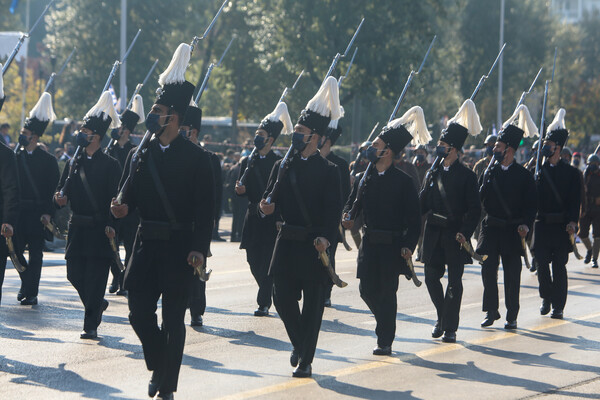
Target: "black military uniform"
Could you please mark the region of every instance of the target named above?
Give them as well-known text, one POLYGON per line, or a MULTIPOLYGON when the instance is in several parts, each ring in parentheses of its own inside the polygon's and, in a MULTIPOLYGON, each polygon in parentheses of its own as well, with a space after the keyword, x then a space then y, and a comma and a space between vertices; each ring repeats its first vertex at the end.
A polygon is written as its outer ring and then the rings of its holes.
MULTIPOLYGON (((423 244, 423 261, 425 265, 425 281, 431 298, 437 310, 437 322, 432 335, 438 337, 445 331, 445 341, 453 342, 459 323, 459 315, 463 289, 462 278, 465 263, 472 262, 469 254, 464 250, 456 239, 457 233, 461 233, 469 242, 479 219, 481 208, 476 177, 474 172, 457 160, 448 167, 440 165, 420 193, 421 212, 427 214, 423 244), (445 265, 448 265, 448 284, 445 295, 440 281, 445 272, 445 265)), ((457 149, 461 149, 468 133, 467 128, 453 122, 443 133, 440 140, 457 149)))
POLYGON ((587 165, 583 177, 583 181, 585 185, 585 203, 582 208, 579 233, 578 234, 585 246, 587 251, 585 259, 586 264, 593 260, 592 268, 598 268, 598 258, 600 251, 600 156, 593 154, 588 157, 587 165), (589 238, 590 226, 593 226, 593 245, 589 238))
MULTIPOLYGON (((73 175, 64 193, 68 199, 73 213, 69 222, 68 235, 65 256, 67 263, 67 277, 77 291, 85 308, 84 325, 81 338, 95 338, 97 328, 101 321, 102 315, 108 304, 104 297, 110 265, 115 257, 105 232, 107 226, 114 228, 116 223, 110 216, 110 201, 116 195, 121 169, 117 161, 104 153, 99 149, 89 156, 82 147, 81 157, 76 161, 78 173, 73 175)), ((85 117, 83 127, 102 137, 111 123, 111 117, 103 112, 98 116, 85 117)), ((56 191, 63 189, 70 170, 68 165, 64 169, 56 191)))
MULTIPOLYGON (((124 194, 123 203, 128 205, 129 213, 138 210, 141 222, 136 236, 133 254, 126 271, 124 284, 129 294, 130 323, 142 343, 147 369, 154 371, 148 393, 152 397, 158 389, 164 395, 176 391, 185 340, 184 318, 195 274, 187 260, 189 253, 194 250, 207 258, 214 219, 214 186, 209 155, 179 134, 169 145, 163 147, 157 137, 151 140, 131 180, 128 192, 124 194), (162 295, 162 326, 157 325, 157 302, 162 295)), ((194 90, 194 85, 180 78, 168 79, 159 90, 155 104, 167 106, 170 114, 177 111, 182 121, 194 90)), ((122 184, 129 174, 131 153, 123 175, 122 184)))
MULTIPOLYGON (((414 252, 420 235, 421 223, 418 194, 412 177, 392 165, 383 172, 379 172, 373 163, 365 182, 365 188, 354 212, 362 211, 364 235, 358 256, 357 276, 360 280, 360 295, 376 318, 377 347, 372 354, 381 355, 391 354, 391 347, 395 337, 399 275, 403 274, 410 278, 412 274, 401 252, 404 247, 414 252)), ((385 127, 379 138, 396 154, 400 154, 402 150, 413 138, 403 125, 392 128, 385 127)), ((362 172, 357 178, 343 212, 348 213, 352 208, 358 193, 359 181, 362 177, 362 172)))
MULTIPOLYGON (((544 300, 540 310, 543 315, 548 314, 551 305, 553 309, 552 318, 562 318, 567 296, 568 286, 566 265, 569 253, 573 251, 566 228, 570 222, 577 223, 579 219, 581 196, 581 181, 579 171, 563 160, 559 160, 555 166, 546 161, 541 168, 540 176, 536 181, 538 197, 538 213, 536 218, 533 243, 535 257, 538 264, 538 277, 540 297, 544 300), (552 274, 550 270, 550 263, 552 263, 552 274)), ((568 137, 568 130, 559 128, 551 131, 547 134, 546 140, 554 143, 558 146, 563 147, 568 137)))
MULTIPOLYGON (((485 174, 480 177, 480 196, 486 216, 483 220, 476 253, 489 256, 483 262, 481 271, 484 288, 483 299, 483 311, 487 312, 487 318, 482 322, 482 326, 488 326, 500 318, 497 280, 500 256, 504 273, 504 287, 507 312, 505 329, 515 329, 519 306, 519 299, 521 268, 521 256, 525 256, 518 229, 523 224, 531 231, 533 227, 537 206, 536 190, 533 175, 514 160, 508 167, 497 163, 485 174)), ((506 144, 516 151, 521 141, 524 131, 513 125, 509 125, 499 133, 498 141, 506 144)))
POLYGON ((231 200, 232 221, 230 242, 241 242, 244 220, 248 205, 248 202, 246 198, 235 195, 235 189, 236 183, 241 173, 241 159, 229 169, 227 176, 227 185, 233 193, 231 200))
MULTIPOLYGON (((5 145, 0 143, 0 225, 5 224, 9 224, 14 228, 16 227, 19 215, 19 179, 15 155, 12 150, 5 145)), ((1 299, 1 290, 4 279, 8 253, 6 242, 4 237, 0 237, 0 301, 1 299)), ((0 98, 0 109, 4 100, 0 98)))

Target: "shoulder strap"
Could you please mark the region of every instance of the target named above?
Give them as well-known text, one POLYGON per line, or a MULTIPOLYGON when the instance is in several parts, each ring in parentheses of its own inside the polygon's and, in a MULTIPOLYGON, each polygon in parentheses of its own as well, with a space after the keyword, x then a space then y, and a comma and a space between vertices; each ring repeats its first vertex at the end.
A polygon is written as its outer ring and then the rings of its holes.
POLYGON ((157 191, 162 203, 168 218, 171 224, 176 224, 177 222, 174 212, 163 185, 157 170, 152 155, 150 151, 148 151, 147 163, 155 188, 157 191))
POLYGON ((41 200, 39 193, 32 176, 26 161, 25 159, 25 155, 21 153, 21 163, 22 163, 25 174, 31 186, 36 201, 38 204, 41 200))
POLYGON ((79 174, 85 191, 91 204, 94 211, 94 215, 95 213, 98 218, 100 218, 100 211, 92 190, 87 179, 84 166, 82 164, 79 171, 79 174))
POLYGON ((492 177, 492 185, 495 192, 498 200, 502 208, 506 215, 508 220, 512 220, 512 214, 506 202, 498 184, 496 179, 492 177))
POLYGON ((563 205, 562 199, 552 179, 547 172, 547 167, 542 167, 542 177, 545 178, 557 202, 561 208, 564 208, 563 205))
POLYGON ((448 213, 448 218, 452 220, 454 219, 454 216, 448 200, 444 185, 443 184, 441 176, 441 173, 438 173, 436 180, 437 186, 443 203, 448 213))
POLYGON ((304 220, 308 227, 312 227, 312 223, 307 209, 301 194, 297 185, 297 180, 296 175, 294 169, 290 168, 289 170, 289 174, 291 186, 295 197, 298 204, 304 220))

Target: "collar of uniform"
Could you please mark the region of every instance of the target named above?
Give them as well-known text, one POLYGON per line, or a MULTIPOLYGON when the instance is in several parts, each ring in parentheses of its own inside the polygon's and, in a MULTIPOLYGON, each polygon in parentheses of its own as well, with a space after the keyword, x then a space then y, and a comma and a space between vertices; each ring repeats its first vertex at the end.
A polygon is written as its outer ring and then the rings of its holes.
POLYGON ((259 153, 259 157, 260 159, 264 159, 268 156, 266 155, 260 155, 259 153))
POLYGON ((384 176, 391 168, 395 168, 393 164, 385 170, 381 172, 379 172, 376 168, 375 166, 375 170, 378 176, 384 176))
POLYGON ((320 156, 320 154, 319 150, 316 150, 316 152, 305 158, 306 157, 303 157, 301 153, 298 153, 300 159, 304 161, 308 160, 316 156, 320 156))
POLYGON ((168 145, 164 146, 159 142, 159 147, 162 152, 166 152, 165 151, 170 148, 171 144, 169 143, 168 145))
POLYGON ((443 171, 447 172, 455 166, 458 161, 458 159, 456 159, 453 163, 448 166, 447 167, 444 163, 443 165, 442 163, 443 171))
POLYGON ((510 167, 514 164, 514 160, 507 166, 505 166, 501 164, 500 167, 501 165, 501 170, 504 171, 508 171, 510 167))

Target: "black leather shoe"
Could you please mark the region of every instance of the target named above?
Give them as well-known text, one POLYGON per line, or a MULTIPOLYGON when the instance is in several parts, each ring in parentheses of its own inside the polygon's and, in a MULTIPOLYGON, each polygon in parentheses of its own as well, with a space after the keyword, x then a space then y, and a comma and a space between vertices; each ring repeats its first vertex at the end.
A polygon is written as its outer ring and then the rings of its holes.
POLYGON ((598 268, 598 264, 597 260, 593 260, 591 268, 598 268))
POLYGON ((446 331, 442 337, 442 341, 448 343, 455 343, 456 341, 456 332, 446 331))
POLYGON ((543 315, 547 315, 550 311, 551 307, 551 303, 550 300, 544 299, 543 298, 542 304, 540 308, 540 314, 543 315))
POLYGON ((123 289, 119 289, 116 293, 116 295, 121 296, 126 296, 128 295, 128 291, 123 289))
POLYGON ((535 258, 532 258, 531 265, 530 269, 529 269, 532 273, 537 271, 537 262, 535 258))
POLYGON ((299 354, 296 350, 294 348, 290 356, 290 363, 292 367, 296 367, 298 365, 299 359, 299 354))
POLYGON ((492 312, 488 311, 486 314, 486 318, 481 322, 481 327, 486 327, 490 326, 497 320, 501 317, 498 311, 492 312))
POLYGON ((440 321, 437 321, 432 330, 432 332, 431 334, 433 338, 438 338, 442 336, 443 332, 440 321))
POLYGON ((80 339, 96 339, 98 335, 96 330, 83 330, 80 334, 80 339))
POLYGON ((584 264, 588 264, 591 261, 592 257, 592 250, 587 250, 586 255, 584 260, 584 264))
POLYGON ((173 392, 170 392, 160 393, 160 391, 156 398, 158 400, 174 400, 174 396, 173 392))
POLYGON ((551 318, 556 319, 563 319, 563 310, 554 309, 551 314, 551 318))
POLYGON ((269 308, 265 306, 261 307, 259 306, 254 312, 254 316, 256 316, 261 317, 270 315, 269 314, 269 308))
POLYGON ((506 321, 505 326, 504 324, 504 329, 510 330, 514 330, 517 329, 517 321, 515 320, 511 321, 506 321))
POLYGON ((148 386, 148 396, 152 398, 154 398, 157 393, 158 392, 162 377, 162 375, 158 370, 154 370, 152 374, 151 380, 149 381, 148 386))
POLYGON ((373 349, 373 355, 385 356, 386 355, 391 355, 392 351, 391 346, 379 346, 379 345, 373 349))
POLYGON ((292 375, 293 377, 302 378, 306 378, 311 376, 312 374, 312 369, 310 364, 306 365, 307 366, 300 365, 294 370, 292 375))
POLYGON ((17 295, 17 301, 19 301, 19 302, 25 298, 25 295, 21 292, 23 291, 19 291, 17 295))
POLYGON ((110 294, 113 294, 117 292, 119 288, 118 278, 113 278, 113 279, 109 287, 109 290, 108 290, 110 294))
POLYGON ((327 299, 325 299, 324 303, 324 307, 330 307, 332 306, 331 299, 329 298, 327 299))
POLYGON ((194 316, 194 314, 191 318, 190 326, 196 326, 198 327, 203 326, 203 320, 201 315, 194 316))
POLYGON ((218 235, 212 237, 212 241, 220 242, 224 242, 227 241, 218 235))
POLYGON ((21 300, 20 304, 23 305, 36 305, 38 304, 38 300, 37 296, 33 296, 35 297, 26 297, 21 300))

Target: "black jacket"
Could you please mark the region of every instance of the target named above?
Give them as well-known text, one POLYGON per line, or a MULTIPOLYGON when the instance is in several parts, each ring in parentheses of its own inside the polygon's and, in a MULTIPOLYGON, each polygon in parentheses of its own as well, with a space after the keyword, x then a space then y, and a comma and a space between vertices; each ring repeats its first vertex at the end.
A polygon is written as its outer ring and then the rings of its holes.
MULTIPOLYGON (((329 278, 325 269, 318 258, 318 254, 313 244, 315 237, 324 237, 332 244, 338 237, 338 229, 342 207, 340 195, 340 190, 339 174, 336 166, 322 157, 317 152, 304 161, 298 153, 293 157, 280 185, 280 189, 274 201, 285 226, 278 234, 270 268, 269 275, 285 275, 301 279, 325 281, 329 278), (292 187, 291 178, 294 174, 297 182, 297 190, 302 199, 310 221, 306 221, 301 210, 296 194, 292 187), (304 240, 292 240, 287 238, 288 226, 292 229, 308 231, 307 236, 304 240)), ((275 163, 263 198, 267 197, 276 181, 281 160, 275 163)))
POLYGON ((19 179, 16 158, 13 151, 4 144, 0 144, 0 221, 3 225, 5 223, 12 225, 15 229, 18 218, 19 212, 19 179))
POLYGON ((124 169, 124 165, 126 161, 127 157, 130 152, 135 146, 128 140, 122 148, 118 143, 110 150, 109 155, 114 158, 118 161, 122 169, 124 169))

